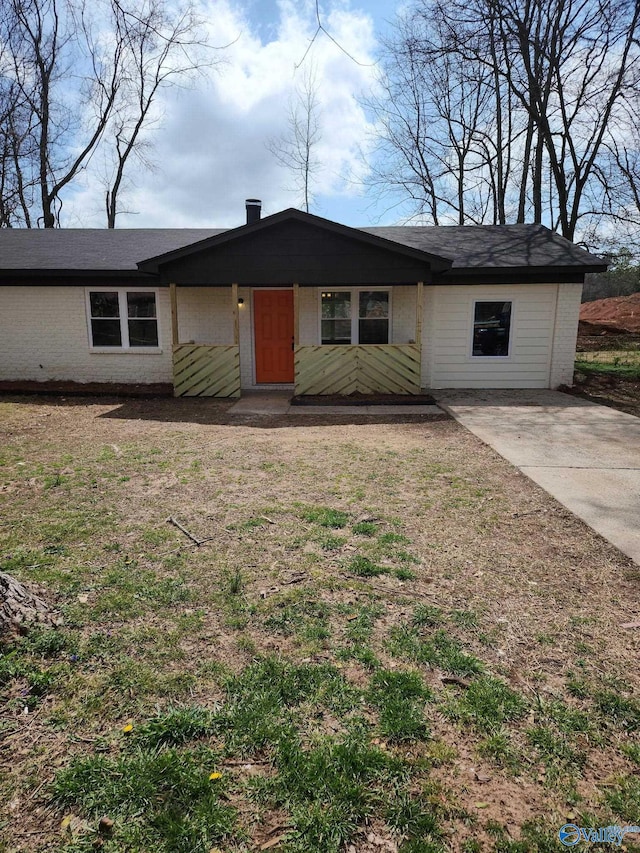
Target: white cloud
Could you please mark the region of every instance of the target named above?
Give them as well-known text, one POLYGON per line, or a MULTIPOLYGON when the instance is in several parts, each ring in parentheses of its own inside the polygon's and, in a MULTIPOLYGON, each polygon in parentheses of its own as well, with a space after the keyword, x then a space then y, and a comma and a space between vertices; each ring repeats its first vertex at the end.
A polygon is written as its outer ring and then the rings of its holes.
MULTIPOLYGON (((149 156, 156 165, 155 172, 148 173, 132 162, 129 175, 133 185, 122 199, 122 207, 137 214, 124 213, 118 216, 117 227, 232 226, 243 224, 245 197, 262 197, 265 215, 295 204, 297 199, 284 188, 293 182, 266 147, 265 141, 285 131, 289 100, 304 71, 296 70, 315 32, 315 2, 297 3, 281 0, 273 7, 279 17, 268 27, 231 0, 203 0, 211 41, 215 44, 231 44, 224 52, 225 61, 208 80, 200 80, 191 88, 164 91, 160 105, 164 117, 148 136, 154 147, 149 156)), ((331 7, 323 21, 337 42, 363 65, 353 61, 322 33, 317 37, 304 63, 313 63, 318 84, 322 139, 319 149, 324 168, 318 176, 317 191, 323 195, 323 214, 340 219, 338 209, 327 210, 327 198, 354 195, 356 184, 344 180, 348 175, 361 179, 364 168, 358 153, 369 135, 370 125, 358 102, 358 95, 372 85, 375 41, 371 17, 342 3, 331 7)), ((65 204, 66 225, 103 226, 102 195, 95 172, 88 170, 84 188, 65 204)))

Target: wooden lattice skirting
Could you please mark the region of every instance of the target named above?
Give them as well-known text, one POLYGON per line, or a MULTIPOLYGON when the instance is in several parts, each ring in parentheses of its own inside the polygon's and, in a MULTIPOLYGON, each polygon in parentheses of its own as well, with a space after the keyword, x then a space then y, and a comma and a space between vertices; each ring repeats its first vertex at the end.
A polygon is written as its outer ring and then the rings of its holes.
POLYGON ((409 345, 298 346, 295 353, 295 391, 296 395, 315 394, 390 393, 401 394, 416 394, 420 392, 421 378, 421 351, 419 345, 409 345))
POLYGON ((240 397, 240 370, 239 347, 235 345, 219 345, 175 344, 173 350, 174 396, 224 397, 240 397))

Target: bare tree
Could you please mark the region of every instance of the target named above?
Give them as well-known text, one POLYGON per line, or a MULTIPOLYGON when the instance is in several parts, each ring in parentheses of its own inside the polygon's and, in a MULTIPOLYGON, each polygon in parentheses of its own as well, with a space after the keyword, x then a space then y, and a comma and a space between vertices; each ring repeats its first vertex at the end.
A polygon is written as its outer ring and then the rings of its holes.
MULTIPOLYGON (((632 212, 637 176, 634 170, 636 149, 623 153, 619 142, 636 128, 640 95, 640 3, 629 0, 418 0, 395 28, 399 37, 387 48, 385 61, 387 104, 374 104, 383 128, 383 149, 394 146, 404 166, 413 162, 420 143, 420 161, 429 163, 441 159, 442 141, 456 126, 458 147, 461 139, 459 106, 456 99, 442 98, 442 86, 450 90, 460 84, 459 68, 478 88, 474 96, 464 93, 464 103, 476 103, 466 156, 455 163, 455 190, 450 185, 444 200, 440 181, 439 206, 455 208, 456 222, 468 218, 499 222, 532 220, 548 224, 572 240, 578 231, 593 230, 632 212), (607 202, 609 190, 626 174, 630 205, 624 211, 607 202), (415 68, 410 79, 429 83, 412 103, 403 103, 407 58, 415 68), (395 115, 394 131, 404 125, 404 137, 394 138, 385 119, 395 115), (484 205, 473 196, 482 188, 484 205)), ((433 195, 441 175, 437 172, 422 183, 423 208, 433 216, 433 195)))
POLYGON ((107 48, 104 40, 94 40, 84 4, 69 7, 58 0, 7 0, 7 8, 12 19, 8 46, 12 55, 15 84, 24 104, 29 110, 30 144, 19 152, 19 172, 24 173, 26 168, 33 167, 37 176, 40 206, 39 220, 45 228, 56 227, 61 204, 61 192, 86 165, 102 136, 114 106, 121 81, 121 65, 124 43, 122 33, 116 33, 107 48), (72 63, 74 73, 81 78, 79 96, 72 101, 61 96, 64 86, 69 84, 72 63))
POLYGON ((111 150, 112 170, 107 182, 105 202, 108 228, 114 228, 127 164, 133 154, 144 162, 145 142, 141 136, 143 129, 150 127, 154 102, 161 89, 186 81, 192 73, 202 69, 206 63, 199 50, 203 45, 200 35, 200 22, 192 5, 179 9, 175 14, 164 0, 144 0, 132 9, 126 9, 120 0, 112 0, 114 28, 125 33, 125 44, 123 60, 124 75, 119 98, 108 129, 108 144, 111 150))
POLYGON ((430 10, 418 9, 397 20, 395 37, 385 43, 379 94, 369 99, 367 105, 376 115, 381 132, 372 182, 385 193, 406 195, 413 203, 413 212, 425 215, 436 224, 447 221, 460 223, 506 222, 508 195, 514 167, 511 142, 521 135, 507 89, 484 62, 464 60, 451 44, 446 23, 430 10))
POLYGON ((294 190, 301 198, 303 209, 308 213, 313 202, 313 178, 323 169, 316 150, 321 140, 320 111, 317 82, 314 70, 304 73, 303 81, 297 86, 289 108, 286 131, 280 136, 269 140, 266 145, 268 149, 282 165, 292 173, 294 180, 294 190))
POLYGON ((187 78, 193 70, 208 64, 195 49, 201 46, 197 18, 190 2, 175 12, 167 0, 90 0, 53 0, 7 0, 0 6, 0 168, 0 226, 37 224, 49 229, 58 225, 65 192, 87 167, 98 150, 105 151, 111 139, 114 168, 107 183, 107 223, 114 227, 127 162, 142 146, 142 129, 152 121, 152 106, 160 88, 187 78))

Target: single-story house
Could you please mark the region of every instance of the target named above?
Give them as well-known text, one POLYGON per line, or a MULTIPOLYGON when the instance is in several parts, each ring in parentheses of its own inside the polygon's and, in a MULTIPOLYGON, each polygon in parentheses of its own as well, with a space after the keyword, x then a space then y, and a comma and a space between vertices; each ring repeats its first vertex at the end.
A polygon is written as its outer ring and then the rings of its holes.
POLYGON ((413 394, 429 388, 552 388, 571 382, 582 285, 586 273, 607 269, 603 261, 540 225, 351 228, 292 208, 262 219, 259 200, 247 200, 247 223, 234 229, 140 229, 0 230, 0 383, 55 382, 145 384, 172 388, 176 396, 239 396, 244 389, 285 388, 300 394, 398 393, 413 394))

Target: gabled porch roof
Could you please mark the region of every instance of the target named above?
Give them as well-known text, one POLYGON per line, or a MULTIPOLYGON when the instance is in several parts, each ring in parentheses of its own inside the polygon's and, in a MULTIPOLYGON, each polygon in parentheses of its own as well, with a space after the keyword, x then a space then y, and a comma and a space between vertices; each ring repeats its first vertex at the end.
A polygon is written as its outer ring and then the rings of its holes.
POLYGON ((245 285, 271 285, 296 283, 309 286, 391 284, 414 284, 418 281, 431 282, 434 276, 451 268, 453 259, 293 209, 288 209, 251 224, 229 230, 137 263, 141 272, 158 275, 163 283, 195 286, 240 284, 245 285))

